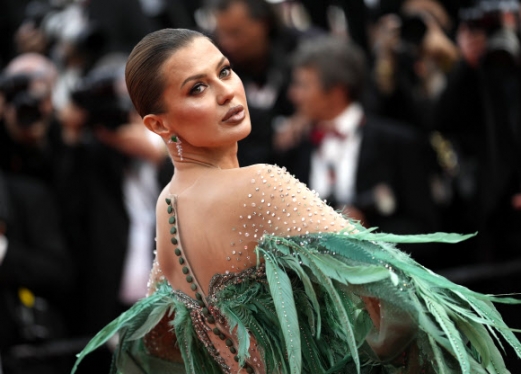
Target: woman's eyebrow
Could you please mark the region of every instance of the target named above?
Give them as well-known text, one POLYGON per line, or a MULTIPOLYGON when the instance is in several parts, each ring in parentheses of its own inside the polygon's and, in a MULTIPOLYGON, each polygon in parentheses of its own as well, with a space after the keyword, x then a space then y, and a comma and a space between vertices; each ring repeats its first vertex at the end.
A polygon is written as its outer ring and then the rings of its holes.
MULTIPOLYGON (((191 76, 184 80, 181 86, 181 88, 188 82, 192 80, 195 80, 203 78, 207 75, 205 74, 197 74, 192 76, 191 76)), ((217 68, 221 66, 226 59, 226 58, 224 55, 220 60, 217 65, 217 68)))

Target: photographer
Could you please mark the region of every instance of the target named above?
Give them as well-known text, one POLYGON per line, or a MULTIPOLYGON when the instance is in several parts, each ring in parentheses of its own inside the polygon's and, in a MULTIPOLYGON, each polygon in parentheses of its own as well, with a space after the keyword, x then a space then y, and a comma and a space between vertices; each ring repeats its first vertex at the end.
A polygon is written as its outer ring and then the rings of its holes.
POLYGON ((457 39, 462 58, 452 74, 447 87, 437 104, 435 117, 437 129, 451 140, 457 152, 458 172, 453 181, 454 202, 452 211, 447 216, 453 218, 451 229, 467 231, 479 230, 477 260, 503 260, 518 257, 521 240, 518 230, 521 224, 521 207, 519 203, 521 190, 521 113, 520 109, 521 91, 519 23, 519 5, 517 1, 508 0, 492 1, 480 0, 461 10, 461 23, 457 32, 457 39), (461 222, 467 222, 466 228, 461 226, 461 222))
POLYGON ((16 173, 28 175, 39 179, 49 184, 53 184, 54 168, 56 157, 56 151, 59 147, 59 127, 54 116, 51 94, 57 73, 54 64, 44 56, 33 53, 29 53, 18 56, 4 69, 0 81, 0 94, 4 101, 3 115, 0 125, 0 169, 16 173))
MULTIPOLYGON (((126 88, 121 83, 121 64, 110 62, 91 71, 71 92, 71 101, 59 114, 62 125, 62 136, 66 146, 61 158, 59 188, 65 219, 68 224, 68 239, 75 250, 74 261, 79 276, 75 291, 71 296, 69 325, 76 336, 91 336, 135 301, 145 295, 154 246, 155 204, 159 191, 161 173, 167 160, 164 144, 135 120, 126 99, 126 88)), ((100 351, 83 370, 88 373, 95 372, 105 363, 109 363, 111 354, 107 351, 100 351)), ((165 177, 171 177, 172 170, 165 169, 165 177)))
POLYGON ((371 28, 371 43, 374 55, 372 89, 368 98, 368 107, 378 114, 400 120, 425 131, 430 130, 429 120, 433 102, 445 86, 446 76, 459 56, 455 45, 448 36, 452 26, 452 21, 444 7, 437 0, 409 0, 404 2, 396 13, 388 13, 379 15, 371 28))

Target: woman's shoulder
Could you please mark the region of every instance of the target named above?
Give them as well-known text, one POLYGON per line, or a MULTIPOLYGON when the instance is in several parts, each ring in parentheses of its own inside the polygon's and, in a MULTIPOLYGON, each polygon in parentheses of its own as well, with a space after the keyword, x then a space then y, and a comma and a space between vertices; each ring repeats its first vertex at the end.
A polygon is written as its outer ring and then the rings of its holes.
POLYGON ((223 178, 223 181, 226 185, 226 192, 234 191, 232 198, 236 198, 241 197, 239 193, 244 192, 243 196, 248 196, 254 192, 264 191, 265 193, 270 191, 293 185, 301 184, 298 180, 287 171, 286 168, 275 165, 267 164, 256 164, 235 169, 229 169, 230 177, 223 178))
POLYGON ((254 184, 258 182, 265 184, 270 183, 269 180, 280 182, 299 182, 296 178, 288 172, 286 168, 277 165, 267 164, 256 164, 252 165, 235 169, 238 175, 244 179, 240 180, 243 182, 249 182, 250 184, 254 184))
POLYGON ((247 175, 255 174, 259 175, 263 173, 289 174, 285 167, 277 166, 279 165, 260 163, 259 164, 255 164, 234 169, 227 169, 230 170, 235 170, 237 173, 247 175))
MULTIPOLYGON (((265 203, 274 203, 273 199, 284 194, 288 194, 293 187, 300 183, 283 168, 275 165, 265 164, 255 164, 246 167, 227 169, 217 172, 209 173, 199 180, 196 186, 190 191, 192 197, 204 200, 208 209, 221 212, 224 216, 229 213, 239 216, 251 216, 253 211, 257 210, 265 203), (224 206, 226 211, 222 210, 224 206)), ((304 190, 306 186, 302 185, 299 189, 304 190)))

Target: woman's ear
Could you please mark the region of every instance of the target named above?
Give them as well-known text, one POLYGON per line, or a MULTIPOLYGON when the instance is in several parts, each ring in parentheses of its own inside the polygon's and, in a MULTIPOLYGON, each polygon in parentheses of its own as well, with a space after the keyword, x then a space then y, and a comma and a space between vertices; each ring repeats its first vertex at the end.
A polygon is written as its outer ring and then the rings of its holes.
POLYGON ((146 115, 143 119, 143 122, 148 129, 153 132, 161 136, 162 137, 164 137, 170 134, 170 131, 165 125, 162 118, 158 115, 154 114, 148 114, 150 115, 146 115))

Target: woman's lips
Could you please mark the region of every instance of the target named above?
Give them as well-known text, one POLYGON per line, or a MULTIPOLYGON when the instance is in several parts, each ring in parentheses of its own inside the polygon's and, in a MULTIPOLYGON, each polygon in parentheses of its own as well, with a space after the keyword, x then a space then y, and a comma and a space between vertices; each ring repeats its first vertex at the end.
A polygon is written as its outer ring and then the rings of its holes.
POLYGON ((237 105, 237 106, 230 108, 223 118, 222 117, 222 122, 229 123, 234 123, 242 121, 245 117, 245 111, 243 106, 241 105, 237 105))

